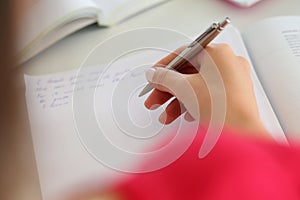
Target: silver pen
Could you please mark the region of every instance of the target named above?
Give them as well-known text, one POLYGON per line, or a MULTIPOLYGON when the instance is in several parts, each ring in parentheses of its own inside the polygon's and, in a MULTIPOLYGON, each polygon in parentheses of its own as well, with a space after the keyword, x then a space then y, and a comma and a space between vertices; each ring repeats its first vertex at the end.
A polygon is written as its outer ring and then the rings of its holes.
MULTIPOLYGON (((189 60, 205 48, 220 32, 224 29, 226 25, 230 23, 230 19, 227 17, 221 22, 215 22, 203 33, 197 38, 183 51, 172 60, 165 68, 178 71, 189 60)), ((151 84, 147 84, 144 88, 139 95, 139 97, 140 97, 146 94, 152 90, 153 88, 151 84)))

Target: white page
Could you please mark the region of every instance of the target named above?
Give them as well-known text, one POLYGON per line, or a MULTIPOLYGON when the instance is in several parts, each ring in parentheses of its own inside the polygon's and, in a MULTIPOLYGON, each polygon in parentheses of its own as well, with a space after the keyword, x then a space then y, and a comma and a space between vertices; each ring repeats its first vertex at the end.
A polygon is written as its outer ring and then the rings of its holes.
POLYGON ((299 123, 300 115, 300 38, 300 16, 291 17, 278 17, 264 20, 252 26, 245 32, 244 37, 248 49, 259 77, 273 107, 284 130, 288 135, 290 137, 300 138, 300 127, 299 123))
MULTIPOLYGON (((74 188, 86 189, 95 188, 101 188, 102 184, 108 185, 117 176, 124 175, 104 166, 91 155, 87 151, 82 143, 77 133, 73 117, 74 111, 72 108, 72 93, 76 75, 76 71, 68 72, 43 76, 25 76, 26 86, 26 96, 33 139, 35 154, 37 162, 42 194, 45 199, 58 199, 69 190, 74 192, 74 188)), ((137 141, 126 138, 126 134, 120 139, 120 129, 112 122, 106 119, 110 111, 100 106, 103 104, 96 104, 96 115, 105 118, 99 120, 106 125, 103 129, 108 129, 110 138, 117 145, 130 148, 132 147, 131 151, 137 152, 143 151, 150 143, 156 143, 169 135, 170 129, 175 129, 177 123, 167 127, 160 125, 157 119, 163 108, 157 110, 151 113, 152 121, 142 103, 146 97, 140 98, 136 96, 137 102, 130 100, 128 108, 133 119, 140 126, 144 126, 152 122, 150 129, 153 131, 161 131, 160 135, 153 140, 137 141)), ((93 91, 99 87, 102 91, 96 92, 96 98, 100 103, 102 99, 109 100, 109 95, 113 87, 118 86, 118 80, 131 68, 122 68, 125 66, 134 66, 130 63, 148 63, 153 64, 160 58, 166 55, 166 52, 150 53, 149 51, 147 59, 143 57, 138 59, 134 58, 127 61, 122 61, 123 64, 118 66, 119 68, 104 74, 103 84, 97 82, 97 78, 103 71, 103 66, 92 66, 83 70, 82 79, 77 80, 80 84, 77 94, 81 94, 85 97, 87 93, 93 95, 93 91)), ((134 73, 135 78, 128 87, 136 86, 137 81, 147 83, 143 72, 134 73)), ((127 164, 125 158, 115 157, 115 161, 127 164)), ((89 133, 95 130, 91 127, 85 131, 89 133)), ((145 130, 140 132, 141 135, 150 133, 145 130)), ((100 147, 99 151, 107 151, 100 147)), ((101 141, 95 144, 101 146, 101 141)), ((186 123, 190 127, 193 123, 186 123)), ((91 121, 84 116, 88 122, 91 121)))
MULTIPOLYGON (((54 198, 59 199, 60 195, 75 188, 90 187, 99 187, 103 184, 109 183, 111 179, 121 175, 114 170, 105 167, 92 156, 88 152, 82 142, 85 136, 94 132, 96 128, 88 125, 94 119, 85 112, 89 107, 94 106, 95 116, 109 139, 121 148, 128 148, 131 152, 142 151, 149 145, 166 138, 171 130, 177 129, 180 124, 182 128, 191 127, 196 124, 184 122, 180 119, 170 126, 164 127, 158 123, 157 118, 162 109, 150 113, 142 106, 146 96, 137 99, 137 85, 145 84, 144 71, 134 71, 128 74, 134 67, 143 65, 148 68, 168 52, 149 50, 136 57, 130 57, 115 63, 108 71, 104 70, 105 65, 99 66, 93 66, 84 69, 77 80, 78 86, 74 95, 82 94, 75 99, 75 103, 81 98, 92 94, 95 101, 91 102, 84 100, 81 105, 85 105, 86 109, 81 110, 82 114, 76 115, 77 111, 72 108, 72 95, 76 71, 67 72, 42 76, 25 76, 26 86, 26 97, 34 146, 42 192, 44 199, 54 198), (161 131, 160 135, 145 141, 140 142, 120 134, 120 128, 129 130, 129 134, 137 134, 148 138, 150 133, 161 131), (142 127, 151 123, 150 131, 146 129, 137 133, 131 133, 132 128, 125 119, 129 119, 123 113, 128 113, 130 119, 138 126, 142 127), (83 126, 87 124, 87 128, 80 132, 80 126, 75 126, 74 117, 78 121, 78 117, 82 117, 83 126), (100 73, 102 76, 101 82, 97 82, 100 73), (78 131, 84 135, 78 137, 78 131)), ((252 76, 261 117, 266 127, 278 141, 284 141, 284 136, 273 112, 253 71, 252 76)), ((231 44, 236 54, 249 58, 238 33, 233 27, 229 27, 217 38, 216 42, 226 42, 231 44)), ((101 141, 92 138, 89 142, 91 146, 102 147, 101 141)), ((112 159, 123 164, 132 165, 132 161, 126 163, 126 158, 114 158, 112 154, 112 159)), ((175 49, 175 44, 168 49, 175 49)), ((99 151, 107 151, 100 148, 99 151)))

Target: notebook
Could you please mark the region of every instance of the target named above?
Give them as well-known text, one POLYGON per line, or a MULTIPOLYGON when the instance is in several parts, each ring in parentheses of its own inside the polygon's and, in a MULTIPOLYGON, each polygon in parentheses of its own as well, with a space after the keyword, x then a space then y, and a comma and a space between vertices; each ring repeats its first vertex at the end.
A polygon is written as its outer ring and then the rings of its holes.
POLYGON ((22 63, 26 61, 64 37, 82 28, 91 24, 96 23, 100 26, 111 26, 143 12, 168 0, 84 0, 32 0, 22 19, 20 26, 17 50, 18 52, 18 62, 22 63))

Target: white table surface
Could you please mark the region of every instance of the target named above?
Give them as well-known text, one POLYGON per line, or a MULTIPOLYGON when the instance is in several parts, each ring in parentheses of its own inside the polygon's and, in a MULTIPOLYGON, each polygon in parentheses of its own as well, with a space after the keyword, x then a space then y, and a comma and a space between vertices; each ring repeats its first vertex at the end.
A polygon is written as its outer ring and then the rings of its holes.
MULTIPOLYGON (((122 32, 142 27, 161 27, 175 30, 192 37, 198 35, 211 21, 223 19, 226 15, 232 19, 232 24, 238 28, 242 32, 248 26, 255 22, 268 17, 283 15, 300 15, 300 0, 264 0, 258 4, 250 8, 244 9, 237 8, 222 0, 170 0, 169 2, 154 8, 146 12, 140 14, 118 25, 108 28, 100 28, 96 25, 90 26, 65 38, 32 59, 19 68, 22 73, 37 75, 60 72, 76 68, 78 68, 87 54, 96 44, 106 40, 110 37, 122 32)), ((30 199, 40 199, 38 192, 33 193, 38 186, 28 185, 25 189, 29 191, 25 198, 30 199)), ((30 179, 34 178, 31 175, 30 179)))
POLYGON ((89 26, 61 40, 43 52, 26 63, 22 67, 22 71, 27 74, 35 75, 53 73, 78 68, 80 64, 92 48, 97 44, 121 32, 143 27, 161 27, 175 30, 189 36, 195 36, 205 29, 212 21, 220 20, 227 16, 231 17, 232 24, 242 32, 248 26, 255 22, 268 17, 283 15, 300 15, 300 0, 264 0, 250 8, 242 9, 234 6, 222 0, 171 0, 163 4, 138 15, 119 24, 108 28, 100 28, 96 25, 89 26))

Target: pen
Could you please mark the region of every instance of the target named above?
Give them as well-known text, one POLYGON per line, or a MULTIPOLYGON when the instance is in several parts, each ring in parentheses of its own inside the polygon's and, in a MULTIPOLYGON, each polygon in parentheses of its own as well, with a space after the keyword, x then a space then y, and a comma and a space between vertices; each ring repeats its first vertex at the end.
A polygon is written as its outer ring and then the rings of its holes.
MULTIPOLYGON (((221 22, 216 22, 212 23, 210 27, 203 33, 198 37, 184 50, 171 61, 165 68, 178 71, 187 61, 197 54, 209 44, 225 27, 226 25, 230 23, 230 19, 227 17, 221 22)), ((153 88, 151 84, 147 84, 144 88, 139 95, 139 97, 140 97, 146 94, 152 90, 153 88)))

